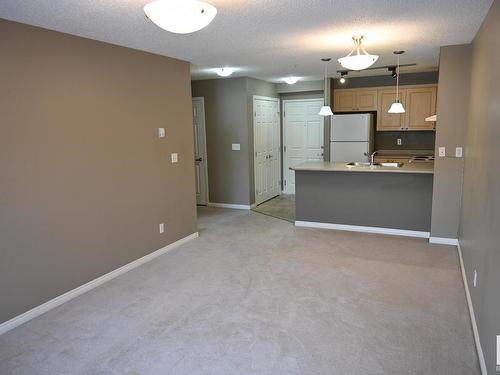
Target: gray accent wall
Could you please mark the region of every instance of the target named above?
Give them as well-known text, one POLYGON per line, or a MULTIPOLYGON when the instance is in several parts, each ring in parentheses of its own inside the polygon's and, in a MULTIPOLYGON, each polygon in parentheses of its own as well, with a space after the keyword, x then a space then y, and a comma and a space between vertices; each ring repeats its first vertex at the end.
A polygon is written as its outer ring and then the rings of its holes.
POLYGON ((470 90, 471 45, 442 46, 440 53, 440 70, 437 103, 436 143, 435 147, 435 175, 433 191, 433 206, 431 236, 454 239, 458 238, 462 188, 462 181, 464 158, 455 158, 455 147, 465 147, 469 108, 470 90), (447 157, 438 157, 438 150, 441 146, 446 147, 447 157))
POLYGON ((196 231, 195 188, 189 63, 186 62, 12 22, 0 20, 0 83, 0 323, 8 320, 66 292, 165 246, 196 231), (179 163, 171 164, 169 160, 171 152, 179 153, 179 163), (165 127, 167 136, 164 140, 157 137, 158 127, 165 127), (159 234, 159 223, 165 223, 165 234, 159 234))
POLYGON ((209 202, 216 203, 251 205, 255 200, 253 156, 253 95, 277 97, 275 84, 247 77, 241 78, 233 78, 202 80, 192 81, 192 91, 193 97, 204 97, 205 103, 205 112, 209 189, 209 202), (232 143, 238 143, 242 146, 240 151, 234 151, 230 148, 232 143))
POLYGON ((469 116, 465 153, 465 166, 460 233, 459 238, 464 260, 468 283, 476 316, 480 338, 489 374, 496 374, 496 335, 500 334, 500 164, 500 4, 500 0, 495 0, 472 45, 472 65, 469 116), (477 287, 473 286, 474 270, 477 270, 477 287))

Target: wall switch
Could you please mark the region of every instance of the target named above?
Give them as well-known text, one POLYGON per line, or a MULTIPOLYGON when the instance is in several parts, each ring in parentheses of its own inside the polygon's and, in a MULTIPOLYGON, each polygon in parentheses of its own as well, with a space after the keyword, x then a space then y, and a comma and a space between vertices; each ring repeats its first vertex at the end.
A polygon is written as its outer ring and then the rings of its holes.
POLYGON ((445 147, 439 147, 438 152, 439 150, 439 157, 445 157, 446 155, 446 151, 445 147))
POLYGON ((402 145, 402 140, 403 139, 399 138, 397 140, 397 145, 402 145))
POLYGON ((173 163, 177 163, 178 161, 178 154, 176 153, 172 153, 171 156, 171 162, 173 163))
POLYGON ((164 233, 164 223, 160 223, 159 226, 159 233, 162 234, 164 233))
POLYGON ((455 155, 458 159, 459 158, 463 157, 463 148, 461 147, 456 147, 456 150, 455 155))
POLYGON ((240 144, 232 144, 232 150, 237 150, 239 151, 241 149, 240 144))
POLYGON ((473 286, 476 287, 477 283, 477 272, 478 271, 474 270, 473 281, 473 286))
POLYGON ((158 128, 158 137, 160 138, 164 138, 165 136, 165 128, 158 128))

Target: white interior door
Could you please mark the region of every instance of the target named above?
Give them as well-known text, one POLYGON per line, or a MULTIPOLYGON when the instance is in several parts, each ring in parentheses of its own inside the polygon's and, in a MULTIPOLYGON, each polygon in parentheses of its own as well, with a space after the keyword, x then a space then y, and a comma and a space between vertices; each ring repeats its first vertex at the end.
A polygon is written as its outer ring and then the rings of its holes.
POLYGON ((200 97, 201 98, 193 98, 192 102, 193 108, 193 119, 194 149, 195 171, 196 195, 196 201, 198 205, 207 205, 208 201, 208 176, 207 167, 206 136, 205 121, 204 98, 200 97))
POLYGON ((295 100, 285 100, 283 103, 284 109, 283 118, 284 146, 283 153, 284 161, 283 165, 284 187, 284 192, 288 194, 295 194, 295 181, 294 172, 289 168, 304 162, 313 160, 320 161, 324 161, 324 117, 317 114, 323 105, 323 99, 299 99, 295 100))
POLYGON ((254 158, 255 180, 255 203, 259 204, 280 194, 280 161, 281 157, 280 152, 279 102, 279 99, 267 97, 254 96, 253 102, 254 116, 254 158))

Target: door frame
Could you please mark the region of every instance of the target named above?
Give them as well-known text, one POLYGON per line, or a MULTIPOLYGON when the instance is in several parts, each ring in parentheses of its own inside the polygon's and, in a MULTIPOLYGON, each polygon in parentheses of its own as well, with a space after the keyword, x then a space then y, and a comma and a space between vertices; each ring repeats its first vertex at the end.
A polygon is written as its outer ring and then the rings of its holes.
MULTIPOLYGON (((281 167, 282 163, 282 158, 281 156, 282 150, 281 146, 282 142, 282 136, 280 123, 281 113, 280 102, 281 102, 280 98, 270 97, 257 95, 253 95, 252 106, 252 115, 253 119, 252 123, 253 137, 253 147, 252 151, 253 155, 254 182, 253 186, 254 192, 254 204, 257 205, 262 203, 266 201, 257 203, 257 173, 256 168, 257 164, 255 148, 256 136, 255 132, 256 128, 255 124, 256 118, 255 104, 256 100, 263 100, 275 102, 277 103, 277 118, 279 135, 278 140, 279 144, 278 145, 278 163, 281 167)), ((282 179, 280 175, 277 182, 282 183, 282 179)), ((282 188, 279 188, 280 192, 281 192, 282 188)))
MULTIPOLYGON (((202 128, 201 126, 203 137, 204 153, 203 157, 205 162, 204 165, 205 176, 206 202, 199 205, 208 205, 210 201, 209 196, 209 186, 208 179, 209 181, 208 168, 208 159, 207 154, 208 154, 206 138, 206 127, 205 108, 205 104, 204 97, 192 97, 192 101, 201 101, 202 115, 203 113, 202 120, 203 118, 202 124, 202 128)), ((194 140, 194 133, 193 135, 193 142, 194 140)), ((194 156, 194 151, 193 155, 194 156)))
MULTIPOLYGON (((287 129, 285 123, 285 107, 286 103, 291 102, 315 102, 315 101, 319 102, 324 103, 324 98, 318 97, 319 98, 296 99, 282 99, 282 111, 281 115, 282 127, 282 151, 283 155, 282 160, 282 194, 291 194, 286 191, 286 188, 283 182, 285 179, 287 171, 286 168, 286 164, 285 147, 287 147, 286 140, 286 133, 287 129)), ((324 133, 324 128, 323 131, 324 133)), ((324 156, 323 159, 324 161, 324 156)))

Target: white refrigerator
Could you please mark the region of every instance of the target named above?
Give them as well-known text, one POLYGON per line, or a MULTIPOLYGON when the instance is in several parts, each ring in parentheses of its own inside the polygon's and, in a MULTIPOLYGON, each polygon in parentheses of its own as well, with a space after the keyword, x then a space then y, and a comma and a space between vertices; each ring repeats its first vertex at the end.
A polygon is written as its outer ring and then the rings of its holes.
POLYGON ((366 162, 370 161, 370 155, 373 151, 374 129, 374 115, 369 113, 362 113, 358 114, 341 114, 333 115, 331 120, 330 139, 330 160, 333 162, 366 162))

